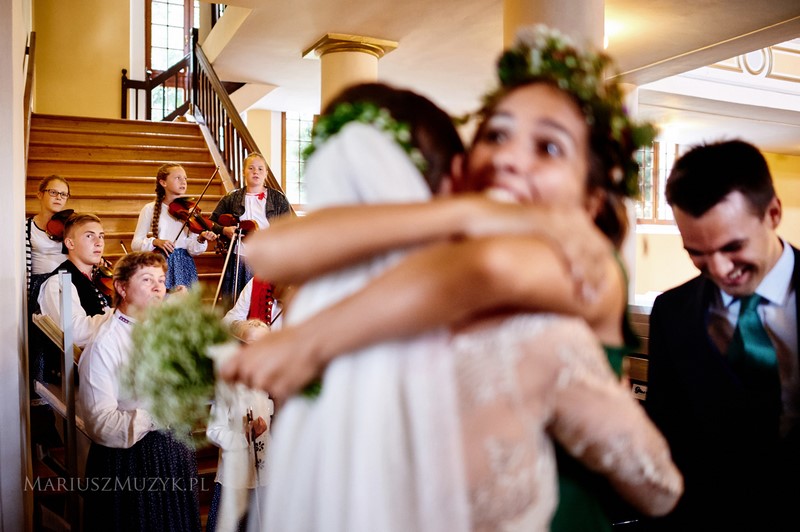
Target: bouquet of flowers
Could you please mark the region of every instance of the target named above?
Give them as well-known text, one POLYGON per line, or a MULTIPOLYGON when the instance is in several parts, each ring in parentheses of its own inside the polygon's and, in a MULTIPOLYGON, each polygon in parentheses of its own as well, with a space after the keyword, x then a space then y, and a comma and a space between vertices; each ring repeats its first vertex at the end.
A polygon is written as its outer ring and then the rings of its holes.
POLYGON ((159 425, 174 430, 175 437, 193 446, 192 430, 206 427, 209 418, 210 406, 215 394, 215 380, 214 363, 208 354, 210 347, 229 343, 233 340, 219 313, 202 304, 200 287, 196 287, 183 294, 170 297, 161 304, 149 308, 143 319, 136 323, 132 332, 132 346, 129 364, 124 368, 121 382, 136 396, 146 401, 148 410, 159 425))

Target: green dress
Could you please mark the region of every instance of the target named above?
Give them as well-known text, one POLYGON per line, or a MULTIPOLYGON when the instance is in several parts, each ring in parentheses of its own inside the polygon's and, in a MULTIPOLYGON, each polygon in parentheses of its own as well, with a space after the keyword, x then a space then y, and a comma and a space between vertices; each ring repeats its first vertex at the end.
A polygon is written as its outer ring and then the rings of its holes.
MULTIPOLYGON (((557 445, 556 451, 559 479, 559 502, 551 524, 551 532, 577 532, 612 531, 612 523, 620 520, 625 511, 625 505, 619 498, 604 477, 589 470, 578 461, 557 445)), ((639 346, 639 341, 630 324, 629 316, 626 310, 623 320, 623 336, 624 344, 620 346, 603 346, 611 366, 617 376, 621 378, 624 358, 639 346)))

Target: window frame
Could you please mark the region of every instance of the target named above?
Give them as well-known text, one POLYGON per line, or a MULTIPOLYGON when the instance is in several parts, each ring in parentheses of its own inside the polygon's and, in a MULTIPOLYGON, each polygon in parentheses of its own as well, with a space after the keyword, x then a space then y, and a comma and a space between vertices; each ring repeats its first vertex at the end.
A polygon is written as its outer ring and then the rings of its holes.
MULTIPOLYGON (((307 140, 298 137, 298 139, 287 139, 287 120, 289 114, 296 114, 300 116, 297 120, 301 126, 305 122, 310 122, 305 117, 310 113, 305 113, 286 111, 281 113, 281 162, 283 171, 281 177, 281 186, 284 192, 296 211, 302 211, 306 208, 303 202, 302 191, 304 188, 304 172, 305 164, 302 158, 298 159, 300 166, 300 171, 297 177, 297 197, 290 197, 288 183, 289 181, 287 159, 288 152, 287 147, 287 140, 296 140, 301 143, 300 153, 302 153, 305 144, 310 144, 311 139, 310 134, 307 140)), ((312 129, 317 120, 318 115, 312 113, 310 121, 312 129)))
MULTIPOLYGON (((651 198, 649 198, 652 203, 652 217, 641 217, 637 215, 636 225, 676 225, 664 196, 666 182, 671 166, 664 168, 668 163, 662 159, 669 149, 673 151, 672 161, 676 161, 682 152, 682 146, 676 143, 667 143, 656 141, 651 145, 653 163, 652 168, 651 198), (665 217, 665 211, 669 213, 669 217, 665 217)), ((645 213, 645 205, 648 198, 644 197, 643 191, 644 179, 643 168, 640 168, 640 196, 636 201, 641 211, 645 213)))

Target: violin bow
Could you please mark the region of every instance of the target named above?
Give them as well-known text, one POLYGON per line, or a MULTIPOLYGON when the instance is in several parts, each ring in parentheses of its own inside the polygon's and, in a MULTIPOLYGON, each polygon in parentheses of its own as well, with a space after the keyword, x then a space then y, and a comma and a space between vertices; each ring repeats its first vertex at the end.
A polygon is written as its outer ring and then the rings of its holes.
POLYGON ((219 166, 217 166, 209 179, 205 185, 203 190, 198 198, 195 202, 186 219, 181 229, 173 241, 173 244, 175 244, 180 236, 183 232, 194 215, 199 205, 199 204, 211 183, 213 179, 219 171, 219 166))
POLYGON ((214 300, 212 305, 212 309, 215 308, 218 301, 221 288, 223 283, 226 270, 230 259, 231 253, 233 249, 233 242, 231 242, 229 246, 220 276, 220 279, 215 293, 214 300))

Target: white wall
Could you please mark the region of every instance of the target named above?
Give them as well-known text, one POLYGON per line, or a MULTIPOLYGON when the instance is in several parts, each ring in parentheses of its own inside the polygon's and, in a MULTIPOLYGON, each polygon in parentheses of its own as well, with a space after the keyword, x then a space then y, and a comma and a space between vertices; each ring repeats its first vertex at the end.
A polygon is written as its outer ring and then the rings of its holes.
POLYGON ((3 266, 0 270, 0 291, 5 302, 0 308, 0 402, 0 418, 3 428, 0 434, 0 529, 5 532, 29 530, 32 524, 25 519, 31 515, 32 493, 23 491, 25 475, 30 472, 30 459, 24 451, 28 448, 27 411, 27 387, 22 365, 25 317, 24 298, 24 214, 25 186, 22 107, 24 82, 23 63, 27 36, 31 28, 30 0, 0 0, 0 67, 0 186, 4 192, 0 197, 0 211, 7 215, 7 237, 0 240, 0 254, 3 258, 3 266))

